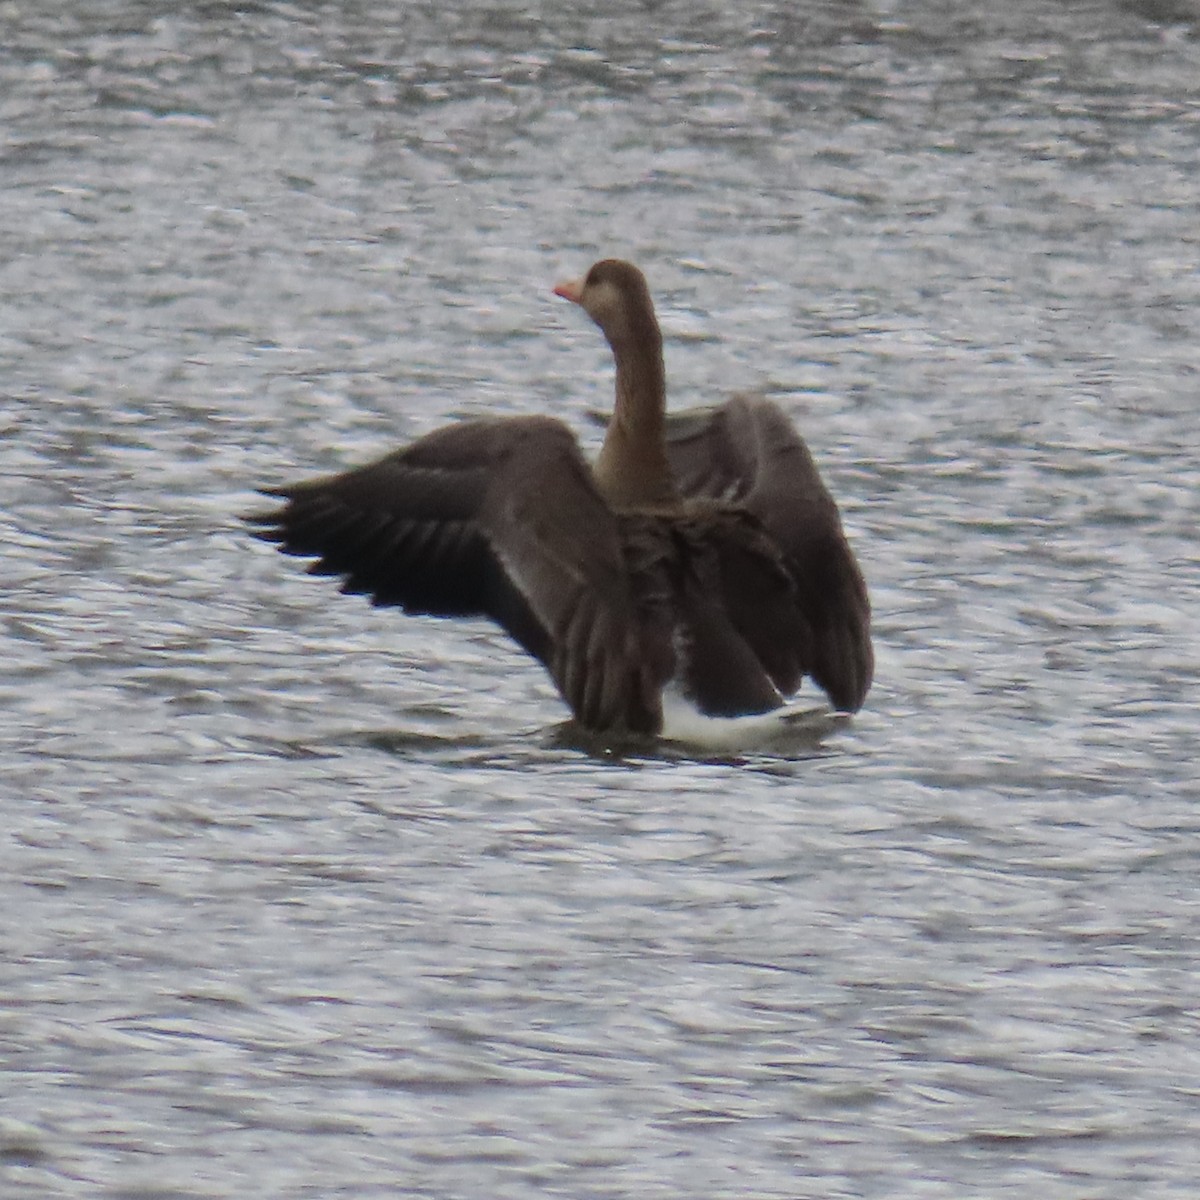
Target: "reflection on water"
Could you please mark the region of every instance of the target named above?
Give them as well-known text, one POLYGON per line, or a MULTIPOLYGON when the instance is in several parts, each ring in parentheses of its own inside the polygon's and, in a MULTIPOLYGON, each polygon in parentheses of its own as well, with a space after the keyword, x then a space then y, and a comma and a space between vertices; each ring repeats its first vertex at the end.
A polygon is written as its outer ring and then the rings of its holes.
POLYGON ((131 3, 5 11, 0 269, 3 773, 0 1168, 5 1196, 150 1195, 710 1196, 1190 1194, 1200 1163, 1193 1144, 1197 705, 1200 698, 1197 440, 1197 16, 1192 4, 618 6, 602 18, 535 5, 158 7, 131 3), (545 678, 488 627, 382 613, 293 572, 238 527, 255 486, 356 462, 462 414, 553 411, 590 441, 612 384, 602 341, 558 312, 549 285, 610 252, 639 260, 660 299, 674 405, 758 386, 795 413, 838 497, 873 591, 879 664, 867 710, 852 720, 733 751, 582 746, 545 678))

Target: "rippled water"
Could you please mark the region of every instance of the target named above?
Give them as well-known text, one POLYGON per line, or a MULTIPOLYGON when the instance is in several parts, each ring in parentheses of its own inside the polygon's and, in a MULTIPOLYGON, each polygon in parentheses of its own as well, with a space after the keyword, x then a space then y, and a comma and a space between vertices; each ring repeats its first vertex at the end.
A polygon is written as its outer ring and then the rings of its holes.
POLYGON ((9 4, 0 11, 0 459, 3 830, 0 846, 0 1179, 5 1197, 1001 1197, 1193 1196, 1200 1171, 1198 963, 1200 596, 1196 345, 1200 342, 1200 12, 1190 3, 616 4, 594 19, 548 3, 152 5, 9 4), (612 387, 601 338, 548 292, 553 280, 611 252, 639 260, 659 297, 675 404, 762 387, 797 415, 838 497, 873 590, 878 678, 864 713, 823 736, 741 755, 607 755, 560 738, 553 690, 490 628, 375 613, 247 538, 237 521, 255 486, 350 464, 464 413, 557 411, 583 432, 612 387))

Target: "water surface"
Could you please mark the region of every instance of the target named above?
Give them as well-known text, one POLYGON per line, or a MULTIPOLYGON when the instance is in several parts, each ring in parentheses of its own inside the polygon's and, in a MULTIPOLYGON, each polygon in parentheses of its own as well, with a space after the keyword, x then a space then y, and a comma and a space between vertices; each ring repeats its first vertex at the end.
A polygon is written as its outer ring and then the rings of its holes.
POLYGON ((8 6, 0 71, 0 303, 4 838, 0 839, 0 1178, 12 1196, 837 1197, 1192 1196, 1196 1176, 1200 634, 1195 346, 1200 342, 1200 27, 1189 3, 616 5, 601 19, 546 4, 161 6, 8 6), (356 463, 451 419, 483 413, 556 412, 590 441, 611 388, 606 347, 549 286, 608 253, 637 259, 658 297, 675 406, 758 387, 796 416, 833 487, 873 591, 879 671, 865 712, 821 737, 739 754, 603 753, 561 736, 562 706, 545 678, 489 627, 378 613, 248 539, 238 522, 257 486, 356 463))

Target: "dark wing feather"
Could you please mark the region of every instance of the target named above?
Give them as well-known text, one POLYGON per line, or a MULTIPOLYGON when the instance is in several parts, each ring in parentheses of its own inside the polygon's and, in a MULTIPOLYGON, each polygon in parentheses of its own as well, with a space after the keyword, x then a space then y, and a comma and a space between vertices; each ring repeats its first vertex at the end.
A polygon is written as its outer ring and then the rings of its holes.
POLYGON ((556 420, 534 417, 464 422, 438 430, 406 448, 357 470, 269 490, 287 501, 283 508, 249 517, 260 535, 286 553, 315 558, 311 572, 343 576, 343 591, 368 594, 376 605, 397 605, 409 612, 450 616, 481 615, 494 619, 546 667, 580 723, 590 728, 656 732, 661 724, 659 689, 670 668, 669 649, 640 619, 624 561, 618 522, 596 490, 589 469, 568 429, 556 420))
POLYGON ((790 421, 775 404, 762 398, 736 397, 721 407, 672 415, 667 422, 667 454, 683 494, 690 499, 708 499, 739 506, 754 517, 777 548, 795 589, 795 603, 807 627, 807 636, 793 628, 789 637, 786 620, 774 631, 757 622, 752 588, 737 585, 737 573, 730 556, 726 605, 739 629, 750 637, 777 686, 785 693, 795 690, 801 673, 810 674, 840 710, 855 711, 862 705, 874 672, 866 584, 843 532, 837 506, 822 481, 811 455, 790 421))
POLYGON ((743 509, 733 509, 713 518, 710 542, 716 553, 719 570, 718 590, 728 622, 742 637, 779 693, 785 697, 797 691, 812 659, 812 628, 797 604, 798 594, 794 578, 776 541, 765 532, 757 519, 743 509))
MULTIPOLYGON (((628 569, 637 586, 637 598, 644 626, 659 631, 659 642, 674 649, 675 678, 685 695, 703 713, 714 716, 733 716, 769 711, 783 702, 754 647, 732 621, 721 591, 726 543, 739 542, 738 532, 728 528, 741 514, 622 513, 618 518, 628 569)), ((790 580, 784 579, 787 603, 791 598, 790 580)))

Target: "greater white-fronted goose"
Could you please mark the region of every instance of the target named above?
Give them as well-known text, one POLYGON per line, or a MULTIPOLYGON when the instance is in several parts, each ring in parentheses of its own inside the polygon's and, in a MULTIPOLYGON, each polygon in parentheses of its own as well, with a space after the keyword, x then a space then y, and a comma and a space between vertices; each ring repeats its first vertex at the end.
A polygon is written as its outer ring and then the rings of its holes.
POLYGON ((779 408, 765 399, 737 397, 722 406, 666 417, 662 341, 645 278, 633 264, 611 259, 596 263, 583 279, 558 285, 554 292, 580 305, 603 330, 616 363, 616 405, 598 459, 590 468, 569 428, 555 418, 536 416, 473 419, 442 428, 371 464, 336 475, 264 490, 287 501, 281 508, 249 517, 259 535, 289 554, 316 558, 310 573, 343 576, 342 590, 416 614, 490 617, 545 666, 580 726, 595 732, 661 733, 664 689, 675 686, 705 715, 731 716, 775 710, 810 676, 840 711, 858 710, 871 683, 873 664, 866 585, 842 530, 838 510, 801 438, 779 408))

